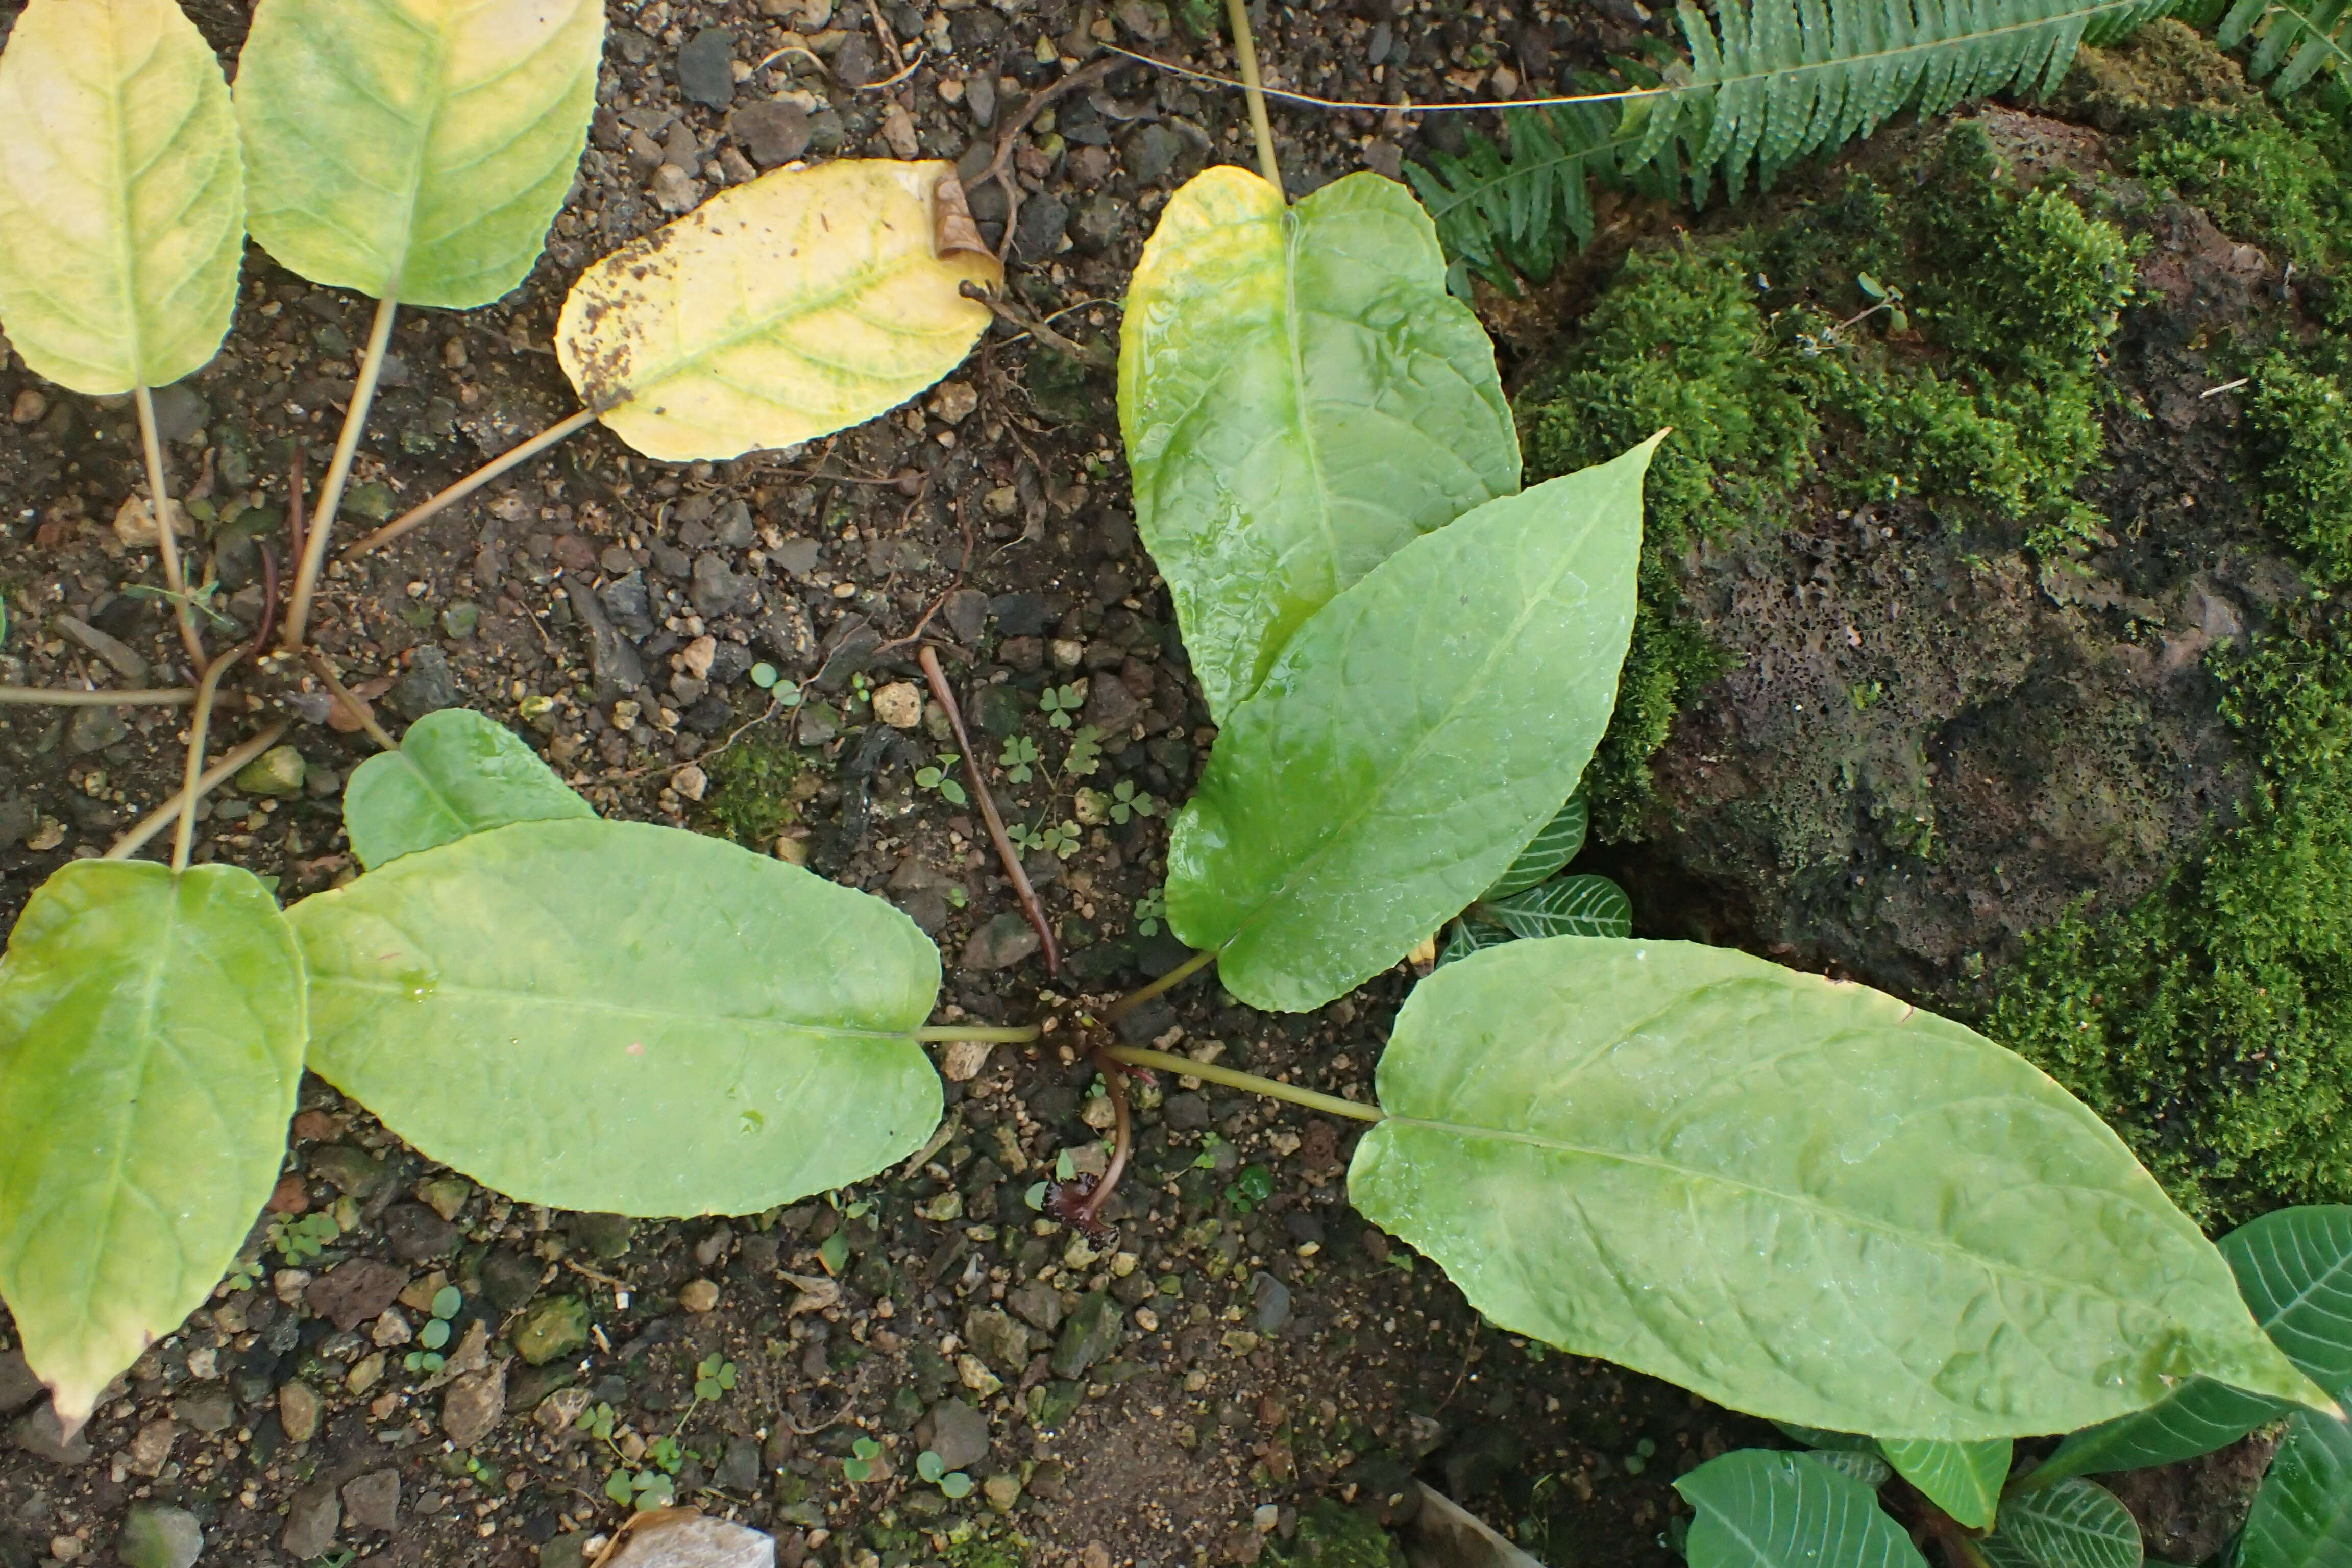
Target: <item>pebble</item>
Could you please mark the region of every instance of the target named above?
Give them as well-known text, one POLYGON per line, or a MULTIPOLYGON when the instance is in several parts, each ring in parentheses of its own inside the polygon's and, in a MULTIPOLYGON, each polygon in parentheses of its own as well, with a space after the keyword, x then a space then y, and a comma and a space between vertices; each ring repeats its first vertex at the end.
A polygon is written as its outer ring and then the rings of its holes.
POLYGON ((987 1420, 973 1405, 958 1398, 939 1403, 929 1414, 929 1436, 926 1447, 937 1453, 947 1470, 964 1470, 979 1463, 988 1456, 991 1442, 987 1420))
POLYGON ((117 638, 69 615, 54 616, 53 625, 68 638, 106 662, 131 686, 144 686, 149 679, 150 668, 147 660, 117 638))
POLYGON ((734 135, 759 168, 772 168, 801 157, 809 149, 810 129, 808 114, 796 105, 774 101, 761 101, 737 110, 730 121, 734 135))
POLYGON ((708 552, 696 558, 692 566, 689 596, 697 613, 709 621, 729 614, 742 606, 746 586, 721 557, 708 552))
POLYGON ((739 1436, 730 1440, 726 1451, 716 1470, 714 1478, 716 1485, 724 1490, 756 1495, 760 1492, 762 1475, 762 1459, 760 1443, 751 1438, 739 1436))
POLYGON ((341 1496, 352 1528, 356 1531, 368 1531, 389 1534, 396 1531, 402 1483, 397 1470, 386 1468, 358 1477, 342 1486, 341 1496))
POLYGON ((677 72, 681 92, 688 100, 722 109, 731 105, 737 89, 733 72, 735 36, 730 28, 712 26, 700 29, 678 49, 677 72))
POLYGON ((997 915, 974 931, 965 945, 961 960, 963 968, 974 971, 992 971, 1013 966, 1040 951, 1041 938, 1024 914, 1014 910, 997 915))
POLYGON ((75 709, 68 726, 68 747, 76 754, 85 754, 100 750, 123 739, 127 733, 127 728, 117 709, 105 706, 91 706, 75 709))
POLYGON ((133 1473, 152 1478, 159 1475, 168 1461, 178 1429, 174 1421, 165 1419, 148 1422, 140 1428, 125 1448, 125 1465, 133 1473))
POLYGON ((428 645, 414 650, 409 669, 395 682, 387 699, 396 710, 413 721, 431 712, 460 705, 461 692, 446 655, 436 647, 428 645))
POLYGON ((1118 1346, 1126 1324, 1121 1308, 1104 1292, 1088 1292, 1066 1320, 1053 1352, 1051 1365, 1055 1376, 1072 1381, 1079 1378, 1118 1346))
POLYGON ((332 1486, 320 1483, 298 1492, 293 1499, 280 1542, 282 1549, 299 1562, 321 1556, 333 1548, 341 1520, 341 1504, 332 1486))
POLYGON ((540 1366, 572 1353, 587 1342, 589 1314, 585 1301, 576 1295, 550 1297, 530 1307, 515 1323, 509 1335, 516 1350, 528 1365, 540 1366))
POLYGON ((999 1512, 1009 1512, 1020 1498, 1023 1489, 1019 1473, 1007 1471, 991 1477, 982 1483, 983 1493, 992 1508, 999 1512))
POLYGON ((877 689, 872 695, 873 710, 877 721, 894 729, 913 730, 920 724, 923 709, 923 700, 919 689, 910 682, 894 682, 877 689))
POLYGON ((298 1445, 309 1442, 316 1436, 322 1412, 322 1403, 318 1394, 302 1382, 288 1382, 277 1391, 277 1403, 280 1424, 289 1441, 298 1445))
POLYGON ((173 1404, 173 1415, 176 1421, 195 1431, 211 1436, 226 1430, 236 1423, 235 1403, 226 1392, 219 1390, 203 1390, 180 1398, 173 1404))
POLYGON ((675 216, 690 211, 699 205, 703 194, 699 184, 675 164, 665 163, 657 167, 650 183, 650 192, 664 211, 675 216))
POLYGON ((305 760, 293 745, 278 745, 257 756, 235 776, 235 786, 244 794, 281 798, 294 798, 302 793, 305 776, 305 760))
POLYGON ((385 1211, 382 1226, 394 1255, 407 1262, 421 1263, 448 1253, 463 1239, 456 1226, 420 1204, 399 1204, 385 1211))
POLYGON ((51 1405, 46 1403, 16 1422, 9 1429, 9 1440, 15 1447, 55 1465, 78 1466, 88 1463, 94 1454, 85 1427, 68 1439, 51 1405))
POLYGON ((11 417, 13 422, 19 425, 29 425, 37 423, 46 416, 50 406, 46 396, 36 388, 28 387, 17 394, 12 405, 11 417))
POLYGON ((116 1556, 128 1568, 191 1568, 202 1552, 204 1539, 201 1525, 194 1514, 183 1509, 141 1503, 129 1509, 116 1547, 116 1556))
POLYGON ((441 1418, 444 1433, 456 1447, 462 1449, 474 1447, 492 1432, 502 1414, 505 1396, 505 1365, 504 1362, 484 1373, 460 1377, 452 1384, 444 1396, 441 1418))
POLYGON ((1253 1276, 1252 1324, 1259 1333, 1273 1334, 1288 1322, 1292 1310, 1292 1295, 1287 1286, 1269 1273, 1258 1272, 1253 1276))
POLYGON ((966 1321, 963 1337, 971 1349, 998 1370, 1017 1374, 1025 1369, 1030 1356, 1028 1330, 1000 1310, 983 1310, 972 1312, 966 1321))
POLYGON ((719 1301, 720 1294, 719 1286, 708 1279, 697 1279, 681 1288, 678 1298, 679 1305, 689 1313, 703 1314, 715 1310, 719 1301))
POLYGON ((541 1281, 541 1264, 507 1247, 496 1247, 484 1257, 479 1268, 482 1294, 500 1314, 515 1311, 529 1302, 538 1291, 541 1281))
POLYGON ((1014 1289, 1006 1296, 1006 1304, 1013 1313, 1044 1332, 1052 1333, 1060 1326, 1064 1314, 1059 1293, 1041 1281, 1031 1280, 1014 1289))

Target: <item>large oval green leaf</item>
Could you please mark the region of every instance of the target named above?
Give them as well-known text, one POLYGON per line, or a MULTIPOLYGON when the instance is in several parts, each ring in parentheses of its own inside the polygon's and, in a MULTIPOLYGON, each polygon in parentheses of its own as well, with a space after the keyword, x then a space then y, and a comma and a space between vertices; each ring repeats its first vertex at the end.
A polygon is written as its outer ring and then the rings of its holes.
POLYGON ((0 960, 0 1284, 33 1368, 52 1386, 59 1414, 73 1422, 86 1415, 102 1387, 208 1297, 268 1198, 278 1176, 302 1067, 305 1035, 305 975, 293 935, 267 887, 248 872, 226 867, 195 867, 177 878, 149 862, 89 860, 63 867, 32 896, 0 960))
POLYGON ((0 326, 33 371, 78 393, 104 395, 171 384, 212 360, 232 320, 244 232, 244 182, 228 90, 213 51, 173 0, 29 0, 0 56, 0 326))
POLYGON ((1212 712, 1221 723, 1255 690, 1293 634, 1317 609, 1412 539, 1520 486, 1519 447, 1487 336, 1469 310, 1445 291, 1444 258, 1429 218, 1403 186, 1367 172, 1343 177, 1289 207, 1270 184, 1241 167, 1220 166, 1199 174, 1169 202, 1135 271, 1125 308, 1118 395, 1140 534, 1170 586, 1190 658, 1212 712))
POLYGON ((887 903, 714 838, 650 825, 544 820, 500 827, 398 859, 290 911, 311 970, 312 1067, 423 1152, 511 1196, 555 1206, 652 1216, 748 1213, 862 1178, 919 1148, 941 1112, 941 1084, 914 1036, 934 1003, 940 973, 936 949, 913 923, 887 903))
POLYGON ((2080 1478, 2070 1478, 2047 1488, 2018 1493, 2001 1503, 1995 1533, 1977 1544, 1992 1568, 2140 1568, 2145 1552, 2137 1522, 2118 1499, 2105 1489, 2080 1478))
POLYGON ((408 728, 397 750, 370 758, 354 771, 345 789, 343 816, 354 856, 367 868, 489 829, 520 821, 593 817, 593 808, 558 777, 520 737, 498 722, 470 710, 448 709, 429 713, 408 728))
POLYGON ((1259 1008, 1301 1011, 1321 1005, 1398 961, 1496 880, 1572 789, 1606 725, 1631 628, 1644 473, 1655 438, 1616 460, 1489 503, 1448 527, 1414 540, 1317 614, 1293 638, 1259 691, 1230 712, 1199 789, 1173 826, 1166 900, 1172 931, 1193 947, 1220 949, 1219 977, 1233 994, 1259 1008))
POLYGON ((2013 1444, 2009 1438, 1961 1443, 1911 1439, 1884 1439, 1877 1445, 1891 1466, 1929 1500, 1958 1523, 1979 1531, 1991 1528, 2011 1462, 2013 1444))
POLYGON ((1875 1491, 1864 1482, 1813 1458, 1761 1448, 1728 1453, 1696 1468, 1675 1481, 1675 1489, 1696 1510, 1685 1550, 1690 1568, 1926 1568, 1926 1562, 1902 1528, 1880 1507, 1875 1491))
POLYGON ((2235 1560, 2236 1568, 2344 1568, 2352 1563, 2352 1429, 2340 1418, 2298 1411, 2254 1500, 2235 1560))
POLYGON ((2352 1205, 2304 1205, 2273 1212, 2235 1229, 2219 1244, 2252 1312, 2284 1352, 2320 1385, 2339 1396, 2352 1387, 2352 1205))
POLYGON ((1432 1256, 1485 1315, 1505 1328, 1664 1377, 1738 1410, 1833 1429, 1964 1442, 2071 1429, 2155 1403, 2177 1379, 2201 1373, 2265 1394, 2326 1403, 2253 1323, 2221 1257, 2093 1114, 2022 1059, 1963 1027, 1866 988, 1791 972, 1735 952, 1681 943, 1563 938, 1511 942, 1439 969, 1408 998, 1378 1072, 1384 1120, 1358 1146, 1349 1194, 1368 1217, 1432 1256))
POLYGON ((530 269, 574 176, 593 108, 605 14, 598 0, 261 0, 241 53, 235 97, 252 185, 252 233, 278 263, 315 281, 417 305, 470 309, 511 291, 530 269))

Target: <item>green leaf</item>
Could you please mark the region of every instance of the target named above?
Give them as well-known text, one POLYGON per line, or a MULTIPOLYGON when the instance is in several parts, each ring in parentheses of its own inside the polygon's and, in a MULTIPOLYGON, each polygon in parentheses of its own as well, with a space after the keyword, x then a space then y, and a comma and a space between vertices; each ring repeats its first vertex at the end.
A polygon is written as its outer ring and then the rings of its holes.
POLYGON ((2298 1411, 2254 1500, 2235 1560, 2235 1568, 2342 1568, 2352 1562, 2352 1430, 2341 1418, 2298 1411))
POLYGON ((1290 206, 1263 178, 1237 166, 1214 166, 1190 182, 1168 203, 1130 282, 1122 332, 1118 399, 1140 534, 1169 584, 1193 669, 1220 725, 1255 691, 1295 632, 1320 607, 1407 542, 1519 486, 1518 444, 1486 332, 1466 307, 1445 293, 1444 261, 1429 218, 1402 185, 1366 172, 1341 178, 1290 206))
POLYGON ((2200 1376, 2189 1380, 2157 1405, 2071 1434, 2055 1451, 2019 1484, 2035 1488, 2067 1476, 2114 1472, 2169 1464, 2223 1448, 2263 1425, 2286 1417, 2297 1407, 2293 1404, 2240 1391, 2200 1376))
POLYGON ((2144 1554, 2138 1526, 2131 1514, 2112 1493, 2082 1478, 2069 1478, 2047 1488, 2014 1494, 2000 1506, 1996 1532, 1977 1544, 1994 1568, 2140 1568, 2144 1554))
POLYGON ((311 971, 312 1068, 363 1104, 422 1152, 519 1200, 646 1216, 751 1213, 864 1177, 918 1149, 941 1112, 941 1085, 915 1037, 938 993, 938 953, 914 924, 887 903, 715 838, 645 825, 587 820, 517 823, 396 860, 291 911, 311 971))
POLYGON ((1897 1439, 1882 1440, 1878 1446, 1889 1463, 1926 1497, 1959 1523, 1976 1531, 1990 1529, 2011 1464, 2013 1444, 2007 1438, 1963 1443, 1897 1439))
POLYGON ((277 1181, 301 1071, 305 1032, 305 976, 293 935, 267 889, 247 871, 198 866, 178 877, 150 862, 86 860, 61 868, 30 899, 0 960, 0 1283, 33 1369, 53 1388, 59 1415, 79 1422, 110 1380, 205 1300, 229 1265, 277 1181))
POLYGON ((1880 1507, 1874 1489, 1810 1457, 1761 1448, 1730 1452, 1696 1468, 1674 1482, 1675 1489, 1696 1510, 1685 1552, 1691 1568, 1926 1568, 1925 1561, 1901 1527, 1880 1507))
POLYGON ((942 1494, 951 1500, 961 1500, 970 1495, 974 1487, 969 1474, 960 1471, 947 1473, 940 1478, 939 1484, 942 1494))
POLYGON ((1562 878, 1509 898, 1486 904, 1484 912, 1519 938, 1569 935, 1624 938, 1632 934, 1632 910, 1624 890, 1607 878, 1588 875, 1562 878))
POLYGON ((457 1287, 448 1284, 436 1291, 432 1300, 430 1309, 433 1318, 444 1320, 453 1319, 463 1305, 463 1296, 457 1287))
POLYGON ((171 384, 202 367, 215 354, 234 311, 245 225, 245 187, 229 93, 212 48, 172 0, 32 0, 17 18, 0 62, 0 327, 31 370, 78 393, 103 395, 171 384))
POLYGON ((1488 504, 1437 532, 1418 538, 1330 603, 1294 637, 1258 693, 1229 712, 1198 792, 1173 826, 1166 897, 1171 930, 1192 947, 1220 950, 1219 978, 1235 997, 1265 1010, 1307 1011, 1337 997, 1401 959, 1503 873, 1571 790, 1607 723, 1632 622, 1644 474, 1656 437, 1620 458, 1488 504))
POLYGON ((1789 1437, 1815 1449, 1876 1454, 1880 1450, 1876 1440, 1864 1435, 1834 1431, 1776 1419, 1773 1424, 1789 1437))
POLYGON ((829 1274, 837 1275, 846 1264, 848 1255, 846 1239, 837 1232, 821 1244, 818 1249, 820 1262, 829 1274))
POLYGON ((2340 1396, 2352 1388, 2352 1205, 2304 1205, 2275 1211, 2237 1228, 2219 1244, 2254 1316, 2287 1356, 2322 1387, 2340 1396))
POLYGON ((1589 801, 1580 788, 1520 851, 1505 873, 1481 896, 1486 902, 1500 900, 1532 889, 1554 877, 1576 856, 1585 842, 1589 826, 1589 801))
POLYGON ((313 281, 415 305, 463 309, 487 304, 515 289, 530 269, 574 177, 593 110, 604 13, 597 0, 536 0, 527 5, 463 0, 268 0, 257 7, 240 56, 235 97, 252 193, 253 237, 282 265, 313 281))
POLYGON ((1869 1451, 1856 1451, 1842 1449, 1816 1449, 1805 1451, 1801 1457, 1827 1466, 1875 1489, 1883 1485, 1894 1472, 1888 1462, 1876 1452, 1874 1447, 1869 1451))
POLYGON ((1482 921, 1465 916, 1453 922, 1436 960, 1437 965, 1442 966, 1487 948, 1514 940, 1512 934, 1500 927, 1488 924, 1482 921))
POLYGON ((1815 1426, 1963 1442, 2067 1430, 2155 1403, 2174 1381, 2200 1372, 2256 1392, 2315 1403, 2325 1398, 2256 1327, 2220 1256, 2095 1116, 2024 1061, 1966 1028, 1859 985, 1794 973, 1738 952, 1675 942, 1558 938, 1509 943, 1437 971, 1407 999, 1377 1073, 1384 1120, 1358 1145, 1349 1194, 1365 1216, 1435 1259, 1485 1316, 1507 1330, 1664 1377, 1732 1408, 1815 1426))
POLYGON ((447 1343, 450 1333, 450 1326, 447 1321, 437 1318, 427 1320, 419 1333, 419 1342, 427 1350, 438 1350, 447 1343))
POLYGON ((344 792, 344 820, 355 857, 371 870, 398 858, 517 821, 593 817, 593 810, 508 728, 471 710, 446 709, 428 714, 409 727, 397 751, 372 756, 353 772, 344 792))
POLYGON ((925 1449, 918 1457, 916 1464, 917 1475, 925 1482, 937 1483, 947 1471, 943 1460, 935 1451, 925 1449))

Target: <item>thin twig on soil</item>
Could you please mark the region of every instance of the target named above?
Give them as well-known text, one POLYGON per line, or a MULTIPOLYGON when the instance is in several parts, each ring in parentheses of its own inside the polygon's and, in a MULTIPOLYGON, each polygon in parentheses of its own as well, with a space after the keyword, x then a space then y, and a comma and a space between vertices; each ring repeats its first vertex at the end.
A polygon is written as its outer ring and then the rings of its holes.
POLYGON ((162 449, 150 390, 142 384, 134 388, 134 397, 148 475, 151 503, 157 530, 159 558, 183 641, 196 668, 202 668, 206 656, 196 626, 177 549, 162 449))
POLYGON ((284 646, 290 651, 301 650, 325 552, 380 378, 397 308, 396 293, 390 291, 377 304, 368 344, 304 550, 287 616, 284 646))
POLYGON ((194 700, 196 693, 194 688, 132 689, 80 690, 33 687, 0 686, 0 705, 44 705, 86 707, 107 706, 186 706, 194 700))
POLYGON ((186 869, 193 843, 195 805, 200 796, 209 722, 219 683, 229 668, 246 655, 242 645, 221 655, 207 667, 201 680, 192 717, 184 783, 171 867, 175 877, 186 869))
POLYGON ((398 750, 398 744, 374 717, 370 708, 340 682, 323 654, 313 647, 310 652, 310 661, 314 671, 370 737, 383 750, 388 752, 398 750))
POLYGON ((1262 174, 1286 203, 1266 105, 1266 95, 1263 86, 1249 19, 1246 0, 1227 0, 1229 20, 1262 174))
POLYGON ((964 184, 967 194, 992 179, 1005 194, 1007 204, 1003 237, 997 253, 1000 263, 1009 256, 1024 194, 1011 174, 1010 162, 1016 141, 1041 111, 1064 94, 1104 79, 1118 64, 1117 59, 1107 57, 1081 68, 1034 95, 1000 134, 991 163, 974 178, 964 184))
POLYGON ((263 569, 264 599, 261 613, 257 619, 256 635, 246 649, 248 658, 258 659, 275 633, 279 582, 275 554, 266 541, 256 541, 263 569))
MULTIPOLYGON (((1336 100, 1287 89, 1260 86, 1265 98, 1325 110, 1360 111, 1382 115, 1495 110, 1623 101, 1670 95, 1681 89, 1674 88, 1630 89, 1594 93, 1517 100, 1438 102, 1336 100)), ((1185 79, 1234 90, 1248 91, 1248 83, 1111 44, 1102 45, 1108 54, 1122 57, 1185 79)), ((1744 83, 1756 77, 1742 77, 1736 79, 1744 83)), ((2119 0, 2119 4, 2134 4, 2138 0, 2119 0)))
MULTIPOLYGON (((289 726, 285 720, 277 720, 250 740, 226 753, 196 781, 197 800, 274 745, 289 726)), ((103 858, 110 859, 127 858, 178 817, 184 808, 194 809, 184 790, 129 829, 107 850, 103 858)))
POLYGON ((348 561, 402 536, 510 469, 532 458, 596 421, 595 411, 584 408, 533 437, 508 450, 394 520, 345 548, 340 554, 348 561))
POLYGON ((299 438, 294 440, 289 473, 288 516, 290 560, 299 563, 306 553, 307 541, 305 521, 306 450, 299 438))
POLYGON ((962 296, 984 303, 999 318, 1024 331, 1049 348, 1098 369, 1116 369, 1118 353, 1099 343, 1083 344, 1055 331, 1042 319, 1007 300, 995 292, 968 279, 959 287, 962 296))
POLYGON ((981 774, 982 758, 973 752, 960 707, 934 649, 926 645, 918 655, 932 693, 949 717, 960 751, 971 763, 968 775, 992 840, 1026 915, 1041 938, 1042 951, 1048 975, 1058 979, 1058 950, 1052 928, 1005 828, 1004 823, 981 774))

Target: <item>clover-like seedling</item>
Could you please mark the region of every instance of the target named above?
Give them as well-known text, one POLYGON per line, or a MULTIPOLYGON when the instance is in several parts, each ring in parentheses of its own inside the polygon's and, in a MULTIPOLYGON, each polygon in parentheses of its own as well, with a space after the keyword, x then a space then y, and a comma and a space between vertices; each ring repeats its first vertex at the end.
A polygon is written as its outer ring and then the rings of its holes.
POLYGON ((1139 791, 1132 781, 1121 780, 1114 785, 1107 810, 1114 824, 1125 825, 1133 817, 1148 818, 1156 816, 1161 805, 1153 795, 1139 791))
POLYGON ((1071 683, 1057 687, 1048 687, 1039 697, 1039 709, 1047 714, 1050 726, 1060 730, 1069 730, 1075 721, 1073 717, 1084 705, 1084 694, 1079 685, 1071 683))
POLYGON ((1137 933, 1147 936, 1157 934, 1166 915, 1164 889, 1145 895, 1135 901, 1132 911, 1137 933))
POLYGON ((940 753, 937 765, 926 765, 916 772, 914 781, 919 787, 936 791, 945 799, 953 805, 961 805, 968 804, 968 795, 961 784, 951 776, 952 770, 961 760, 959 753, 940 753))
POLYGON ((698 1401, 709 1402, 718 1400, 736 1387, 737 1371, 735 1364, 721 1354, 714 1352, 698 1364, 695 1394, 698 1401))
POLYGON ((1011 782, 1018 784, 1030 783, 1034 777, 1034 765, 1040 761, 1040 752, 1034 742, 1024 736, 1014 736, 1006 740, 998 760, 1011 782))

